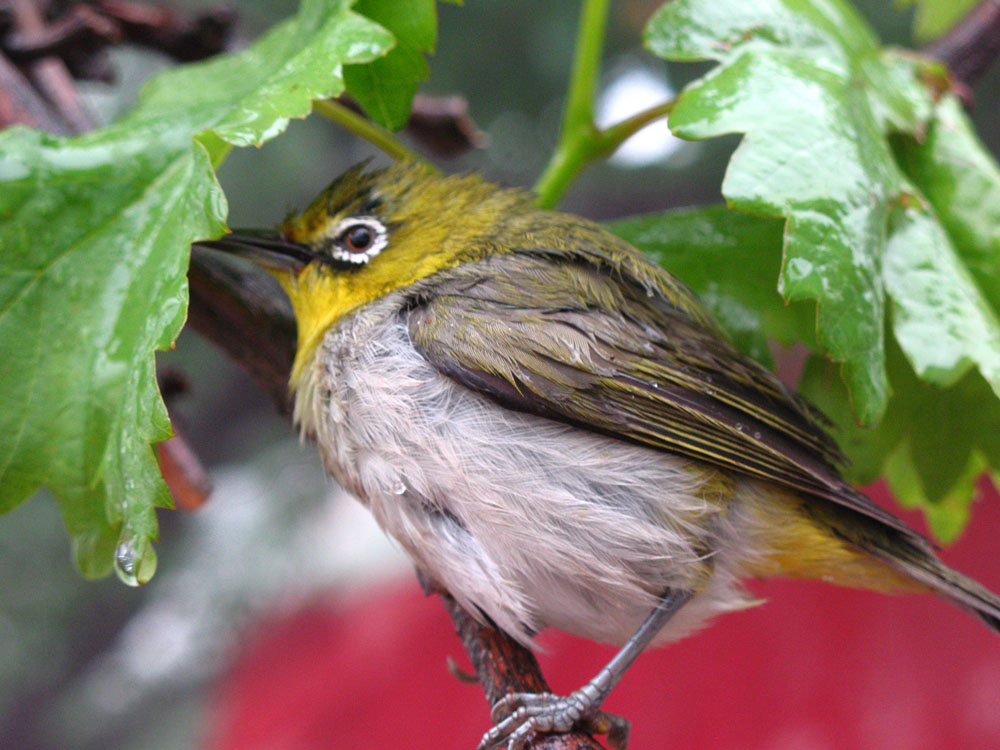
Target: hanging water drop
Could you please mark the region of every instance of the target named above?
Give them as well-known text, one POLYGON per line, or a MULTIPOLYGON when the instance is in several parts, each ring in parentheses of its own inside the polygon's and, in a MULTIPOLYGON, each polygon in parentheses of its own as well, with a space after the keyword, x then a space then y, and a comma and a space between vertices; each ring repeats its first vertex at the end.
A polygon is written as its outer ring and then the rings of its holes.
POLYGON ((128 586, 139 586, 149 581, 155 572, 157 565, 157 559, 155 551, 149 540, 136 535, 130 530, 126 528, 122 532, 115 547, 113 567, 118 578, 128 586))
POLYGON ((135 538, 126 531, 120 537, 115 549, 114 560, 114 568, 117 576, 125 584, 131 586, 139 586, 137 574, 138 564, 137 546, 135 538))
POLYGON ((394 495, 404 495, 407 491, 407 487, 401 480, 394 485, 393 490, 394 495))

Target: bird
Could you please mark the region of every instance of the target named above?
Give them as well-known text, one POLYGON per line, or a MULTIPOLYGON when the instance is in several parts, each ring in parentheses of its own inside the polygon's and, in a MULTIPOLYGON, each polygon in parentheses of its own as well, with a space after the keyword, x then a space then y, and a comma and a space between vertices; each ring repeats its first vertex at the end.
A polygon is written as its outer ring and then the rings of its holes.
POLYGON ((622 647, 594 679, 570 695, 509 694, 492 707, 493 722, 478 747, 520 750, 537 734, 582 728, 607 733, 611 744, 625 747, 629 723, 599 710, 603 701, 645 647, 679 639, 716 615, 756 605, 742 582, 773 577, 806 578, 881 592, 934 592, 1000 631, 1000 597, 939 561, 930 542, 849 484, 843 477, 845 462, 821 413, 756 362, 739 353, 696 296, 677 278, 596 222, 535 206, 529 191, 495 185, 475 174, 445 176, 420 161, 401 161, 379 169, 360 163, 340 175, 304 211, 288 216, 276 230, 235 231, 205 245, 250 257, 274 274, 290 299, 299 332, 290 383, 298 427, 317 442, 326 472, 361 501, 433 584, 448 592, 467 612, 531 648, 539 631, 553 628, 622 647))

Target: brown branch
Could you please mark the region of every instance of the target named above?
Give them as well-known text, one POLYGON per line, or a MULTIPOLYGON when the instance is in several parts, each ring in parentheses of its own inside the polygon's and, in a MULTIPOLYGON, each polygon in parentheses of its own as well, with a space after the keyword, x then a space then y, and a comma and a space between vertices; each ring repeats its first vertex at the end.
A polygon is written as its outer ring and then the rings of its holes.
POLYGON ((96 8, 119 25, 127 41, 161 51, 179 61, 191 61, 203 59, 224 50, 237 16, 233 10, 225 7, 216 8, 194 15, 127 0, 97 0, 96 8))
POLYGON ((188 321, 192 327, 221 348, 254 379, 263 390, 270 395, 281 413, 289 414, 288 380, 295 352, 296 328, 289 302, 275 280, 265 273, 214 250, 193 246, 189 275, 190 304, 188 321))
POLYGON ((63 16, 32 32, 24 30, 14 32, 3 40, 4 50, 13 61, 23 64, 33 62, 40 58, 53 56, 65 59, 77 54, 82 49, 94 52, 101 47, 119 42, 122 38, 119 26, 87 5, 72 6, 63 16))
MULTIPOLYGON (((478 623, 470 616, 447 594, 440 593, 441 600, 451 617, 457 633, 473 665, 476 675, 484 689, 488 702, 492 705, 510 692, 527 692, 538 693, 550 691, 534 655, 497 629, 478 623)), ((604 750, 602 746, 588 734, 581 730, 565 734, 542 736, 529 743, 531 750, 604 750)))
POLYGON ((410 134, 437 155, 443 157, 455 157, 471 149, 483 147, 486 137, 469 116, 467 100, 460 96, 434 96, 418 93, 414 99, 406 129, 410 134))
MULTIPOLYGON (((67 66, 61 59, 54 57, 44 57, 30 64, 29 69, 31 77, 49 102, 66 124, 68 132, 78 133, 87 131, 93 127, 92 119, 83 106, 67 66)), ((47 26, 42 14, 34 0, 10 0, 16 30, 19 34, 29 37, 41 37, 45 35, 47 26)))
MULTIPOLYGON (((439 157, 448 158, 456 157, 474 148, 481 148, 486 141, 486 136, 469 116, 467 102, 462 96, 440 96, 417 93, 414 98, 405 131, 439 157)), ((346 93, 337 98, 338 102, 360 116, 368 118, 367 114, 353 97, 346 93)))
MULTIPOLYGON (((194 512, 206 502, 212 490, 212 484, 201 462, 179 432, 173 437, 156 445, 157 457, 162 476, 169 489, 177 508, 186 512, 194 512)), ((175 421, 174 428, 176 434, 178 429, 175 421)))
POLYGON ((974 85, 992 65, 1000 53, 1000 0, 983 0, 947 33, 924 48, 924 53, 947 64, 953 76, 966 86, 974 85))
POLYGON ((0 54, 0 129, 15 124, 30 125, 52 133, 67 135, 71 132, 69 125, 56 114, 16 66, 0 54))
POLYGON ((181 371, 170 367, 157 367, 157 384, 164 402, 168 408, 175 437, 155 445, 160 471, 177 507, 184 512, 194 512, 206 502, 212 490, 210 478, 199 458, 187 443, 172 408, 175 400, 189 391, 188 381, 181 371))
MULTIPOLYGON (((295 347, 295 326, 290 307, 275 281, 264 272, 212 250, 195 246, 192 250, 189 321, 194 329, 221 347, 287 412, 287 383, 295 347)), ((441 598, 451 617, 491 705, 509 692, 547 692, 548 687, 533 654, 496 629, 479 624, 443 592, 441 598)), ((575 732, 571 734, 541 737, 528 745, 534 750, 600 750, 601 746, 585 733, 575 732)))

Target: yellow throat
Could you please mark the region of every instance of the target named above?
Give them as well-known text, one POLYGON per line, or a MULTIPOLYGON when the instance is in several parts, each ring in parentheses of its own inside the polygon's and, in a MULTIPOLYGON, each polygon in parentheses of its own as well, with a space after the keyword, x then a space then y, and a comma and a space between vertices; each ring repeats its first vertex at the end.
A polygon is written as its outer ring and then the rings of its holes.
POLYGON ((409 286, 445 268, 507 250, 492 240, 505 217, 530 211, 530 196, 517 190, 499 190, 475 175, 443 177, 431 168, 413 163, 400 163, 380 171, 363 173, 363 163, 338 178, 303 213, 291 216, 281 224, 282 236, 320 252, 333 241, 337 230, 354 217, 372 217, 388 229, 386 251, 362 266, 343 268, 315 261, 300 271, 277 271, 273 272, 290 298, 298 325, 298 344, 290 384, 295 390, 326 332, 345 315, 394 291, 409 286))

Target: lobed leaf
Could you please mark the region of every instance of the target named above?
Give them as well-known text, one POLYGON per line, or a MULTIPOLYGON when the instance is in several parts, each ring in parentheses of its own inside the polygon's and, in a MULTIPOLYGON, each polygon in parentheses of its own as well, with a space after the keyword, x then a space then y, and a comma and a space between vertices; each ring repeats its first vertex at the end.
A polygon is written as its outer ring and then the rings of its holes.
POLYGON ((155 569, 156 507, 170 504, 150 444, 170 436, 169 421, 156 385, 153 350, 170 347, 185 319, 187 299, 185 276, 190 243, 222 234, 227 205, 212 171, 231 145, 257 144, 282 132, 290 118, 307 115, 313 98, 338 95, 343 89, 342 65, 370 60, 384 53, 393 41, 388 31, 350 10, 347 0, 305 0, 298 14, 275 28, 244 52, 173 69, 146 86, 137 109, 113 126, 75 138, 61 138, 17 127, 0 135, 0 418, 0 510, 9 510, 46 484, 56 496, 74 544, 78 566, 86 575, 106 575, 115 558, 120 577, 131 583, 145 582, 155 569))
POLYGON ((973 369, 947 388, 929 385, 920 381, 897 346, 889 346, 887 362, 894 393, 884 420, 875 428, 862 428, 851 418, 846 390, 829 362, 815 356, 808 361, 800 383, 800 391, 834 420, 837 442, 850 460, 848 478, 857 483, 869 483, 883 475, 903 505, 922 508, 936 537, 946 542, 954 539, 968 520, 970 506, 976 495, 976 479, 984 469, 1000 467, 1000 405, 985 380, 973 369))
POLYGON ((1000 394, 1000 344, 996 318, 936 217, 900 166, 890 136, 901 132, 916 144, 941 110, 933 105, 941 70, 879 47, 872 31, 845 3, 813 0, 765 0, 717 2, 677 0, 662 7, 647 27, 646 42, 655 53, 674 60, 716 60, 720 65, 685 88, 669 120, 680 136, 697 139, 732 133, 746 134, 727 170, 722 190, 731 206, 751 214, 786 219, 780 289, 786 301, 817 300, 817 340, 822 350, 841 365, 855 412, 863 424, 876 425, 885 412, 891 391, 885 368, 885 321, 890 304, 895 312, 893 332, 923 378, 941 383, 955 382, 973 363, 1000 394))
POLYGON ((433 52, 437 37, 437 22, 435 0, 358 0, 356 10, 390 30, 397 43, 387 55, 369 64, 348 66, 345 71, 346 87, 373 120, 394 132, 407 124, 413 99, 419 83, 429 75, 429 68, 424 53, 433 52))
POLYGON ((778 221, 750 216, 719 206, 682 209, 612 221, 607 228, 648 254, 658 263, 684 281, 708 307, 741 351, 769 367, 774 365, 768 345, 769 336, 788 345, 800 341, 808 341, 813 337, 812 322, 814 312, 806 305, 787 305, 779 294, 775 283, 781 260, 782 226, 778 221))

